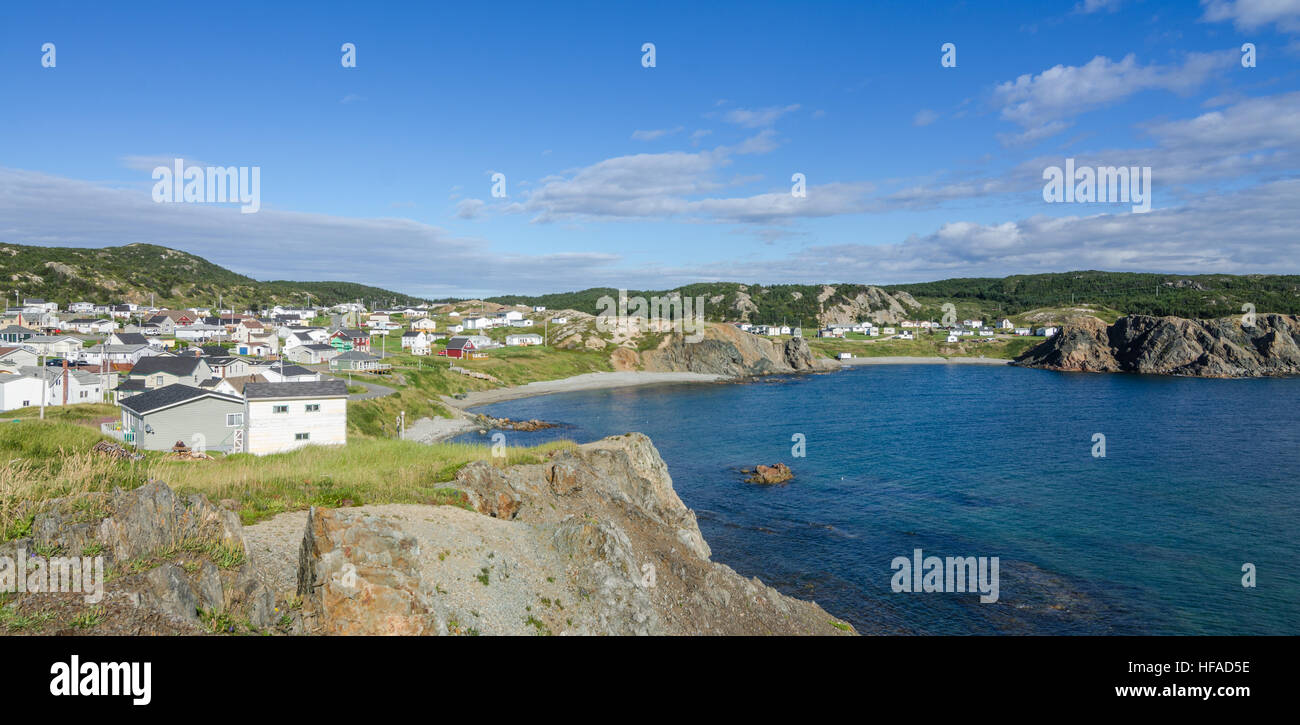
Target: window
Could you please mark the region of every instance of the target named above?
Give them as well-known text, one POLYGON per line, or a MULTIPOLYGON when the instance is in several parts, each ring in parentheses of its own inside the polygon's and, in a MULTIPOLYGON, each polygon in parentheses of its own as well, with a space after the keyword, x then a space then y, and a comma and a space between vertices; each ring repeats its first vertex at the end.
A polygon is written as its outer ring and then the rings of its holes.
POLYGON ((244 413, 230 413, 226 415, 226 427, 241 427, 243 424, 244 413))
POLYGON ((274 405, 273 408, 273 414, 283 414, 288 413, 288 405, 274 405))
POLYGON ((295 440, 300 441, 304 441, 309 440, 310 434, 308 433, 295 433, 295 440))
POLYGON ((160 375, 155 376, 155 386, 160 387, 164 385, 164 376, 160 375))
POLYGON ((22 407, 27 407, 31 404, 29 400, 24 400, 22 404, 22 407))
POLYGON ((310 413, 320 412, 320 404, 307 404, 305 407, 305 412, 310 413))

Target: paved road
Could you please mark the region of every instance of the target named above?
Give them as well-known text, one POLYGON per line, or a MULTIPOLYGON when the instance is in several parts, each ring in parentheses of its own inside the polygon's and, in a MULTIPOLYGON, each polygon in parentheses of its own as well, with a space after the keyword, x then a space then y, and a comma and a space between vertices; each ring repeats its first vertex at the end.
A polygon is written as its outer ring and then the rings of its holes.
MULTIPOLYGON (((360 401, 382 397, 396 393, 395 389, 373 383, 363 381, 354 379, 349 385, 362 386, 366 388, 366 392, 362 393, 349 394, 348 401, 360 401)), ((346 376, 341 378, 346 382, 346 376)))

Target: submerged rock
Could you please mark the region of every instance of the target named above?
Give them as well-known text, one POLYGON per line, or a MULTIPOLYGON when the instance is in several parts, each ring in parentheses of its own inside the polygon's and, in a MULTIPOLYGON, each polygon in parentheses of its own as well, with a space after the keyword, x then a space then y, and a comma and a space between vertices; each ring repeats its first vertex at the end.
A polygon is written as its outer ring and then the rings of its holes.
POLYGON ((762 465, 757 465, 752 476, 746 477, 746 482, 758 484, 772 485, 786 482, 794 478, 792 470, 785 464, 779 462, 772 466, 762 465))

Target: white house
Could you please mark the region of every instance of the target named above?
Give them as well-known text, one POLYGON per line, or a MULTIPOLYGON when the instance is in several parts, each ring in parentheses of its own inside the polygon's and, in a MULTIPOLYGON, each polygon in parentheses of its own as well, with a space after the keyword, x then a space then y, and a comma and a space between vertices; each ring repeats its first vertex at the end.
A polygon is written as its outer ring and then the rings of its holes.
POLYGON ((534 325, 534 321, 531 319, 523 318, 525 319, 511 320, 508 323, 510 327, 531 327, 534 325))
POLYGON ((81 301, 83 302, 74 302, 69 305, 69 312, 77 314, 90 314, 94 312, 95 306, 93 303, 81 301))
POLYGON ((1004 318, 998 321, 998 329, 1014 329, 1014 323, 1008 319, 1004 318))
POLYGON ((157 355, 158 351, 149 345, 145 344, 126 345, 114 344, 100 344, 81 350, 78 354, 79 360, 92 365, 115 364, 134 366, 142 357, 157 355))
POLYGON ((950 332, 946 338, 946 342, 950 343, 954 343, 958 342, 958 336, 955 334, 950 332))
POLYGON ((258 455, 283 452, 311 445, 344 445, 347 441, 347 383, 340 379, 316 382, 249 383, 244 386, 246 439, 245 451, 258 455))
POLYGON ((26 407, 38 406, 41 404, 42 386, 40 378, 10 373, 0 373, 0 410, 6 411, 20 409, 26 407))
POLYGON ((410 327, 412 331, 431 331, 436 330, 436 322, 434 319, 427 317, 422 317, 412 322, 410 327))
POLYGON ((506 346, 530 346, 543 344, 543 340, 542 336, 534 333, 526 334, 514 334, 506 336, 505 340, 506 346))
POLYGON ((1031 334, 1031 330, 1028 328, 1014 328, 1013 333, 1017 336, 1027 336, 1031 334))
MULTIPOLYGON (((566 316, 557 316, 551 318, 550 321, 551 324, 566 324, 569 322, 569 318, 566 316)), ((742 325, 741 329, 748 330, 749 326, 747 322, 746 324, 742 325)))
POLYGON ((404 350, 419 347, 427 349, 429 341, 424 332, 412 330, 404 333, 401 338, 401 346, 404 350))
POLYGON ((533 312, 538 312, 538 313, 546 311, 547 308, 544 306, 533 306, 532 308, 533 312))
POLYGON ((523 313, 515 310, 508 310, 497 313, 496 317, 505 320, 506 322, 523 319, 523 313))
POLYGON ((1052 326, 1038 328, 1036 331, 1037 335, 1046 337, 1050 337, 1058 333, 1059 328, 1052 326))
POLYGON ((502 322, 498 322, 498 318, 476 317, 472 317, 464 319, 463 324, 464 329, 476 330, 489 329, 498 326, 503 323, 505 318, 499 318, 502 322))
POLYGON ((116 328, 116 323, 110 319, 81 318, 70 321, 66 326, 78 333, 89 335, 94 334, 111 334, 116 328))
MULTIPOLYGON (((34 378, 39 382, 44 379, 47 387, 45 405, 62 405, 66 393, 67 404, 90 403, 103 403, 103 381, 99 375, 72 369, 65 370, 61 367, 26 367, 18 369, 21 375, 34 378)), ((34 404, 40 405, 39 394, 34 404)))
POLYGON ((70 336, 55 336, 37 335, 26 339, 21 344, 39 355, 68 356, 75 358, 78 353, 83 349, 82 341, 78 338, 70 336))

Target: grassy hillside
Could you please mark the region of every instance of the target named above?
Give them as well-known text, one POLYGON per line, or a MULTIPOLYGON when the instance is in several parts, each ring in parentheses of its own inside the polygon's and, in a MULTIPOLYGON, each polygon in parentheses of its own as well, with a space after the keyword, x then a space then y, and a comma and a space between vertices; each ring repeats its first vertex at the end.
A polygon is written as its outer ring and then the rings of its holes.
POLYGON ((311 302, 328 305, 360 299, 409 305, 420 300, 388 290, 347 282, 302 282, 280 281, 264 282, 236 273, 191 254, 145 243, 105 248, 68 248, 0 244, 0 279, 11 303, 16 290, 21 297, 35 297, 58 302, 62 307, 77 300, 98 303, 130 302, 149 303, 151 299, 159 306, 216 306, 219 296, 227 306, 256 308, 278 304, 305 304, 310 293, 311 302))

